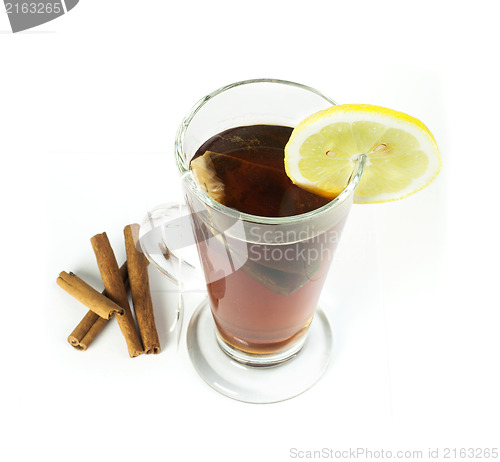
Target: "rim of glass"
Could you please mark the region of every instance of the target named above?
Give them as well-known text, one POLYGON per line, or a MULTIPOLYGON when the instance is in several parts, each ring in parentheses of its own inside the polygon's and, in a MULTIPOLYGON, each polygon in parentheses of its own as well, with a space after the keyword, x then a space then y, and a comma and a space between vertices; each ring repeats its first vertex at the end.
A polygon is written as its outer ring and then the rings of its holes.
POLYGON ((244 85, 262 83, 272 83, 297 87, 314 93, 333 105, 337 104, 334 100, 326 96, 314 88, 299 83, 277 79, 264 78, 260 79, 252 79, 237 82, 221 87, 202 98, 194 105, 188 115, 184 117, 177 131, 175 139, 175 155, 177 166, 182 177, 189 175, 191 180, 189 183, 191 188, 196 194, 205 204, 214 209, 225 214, 238 219, 261 224, 288 224, 307 220, 332 208, 345 201, 356 188, 359 183, 364 167, 366 156, 362 153, 358 159, 358 166, 354 169, 354 173, 345 189, 335 198, 320 208, 302 214, 282 217, 266 217, 244 213, 226 206, 216 201, 200 188, 198 184, 193 179, 191 173, 183 155, 184 136, 190 123, 200 109, 209 101, 218 95, 232 88, 244 85))

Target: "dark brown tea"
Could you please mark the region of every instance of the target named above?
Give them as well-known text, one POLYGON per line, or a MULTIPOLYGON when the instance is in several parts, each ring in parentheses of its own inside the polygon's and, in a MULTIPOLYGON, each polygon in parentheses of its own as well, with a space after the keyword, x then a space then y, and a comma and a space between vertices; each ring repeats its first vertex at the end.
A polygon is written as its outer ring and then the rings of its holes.
MULTIPOLYGON (((344 220, 334 227, 311 238, 286 239, 281 244, 247 240, 245 261, 229 274, 219 278, 207 276, 216 274, 228 258, 224 249, 237 247, 230 237, 226 237, 221 251, 211 248, 204 239, 198 239, 198 248, 207 278, 208 294, 213 315, 221 338, 229 345, 250 354, 273 354, 288 350, 302 340, 313 317, 319 297, 344 220)), ((267 125, 255 125, 229 129, 209 139, 198 150, 190 165, 200 186, 218 202, 244 213, 266 217, 281 217, 292 216, 312 211, 326 204, 329 200, 306 191, 293 184, 286 174, 284 166, 284 148, 292 131, 290 127, 267 125)), ((195 219, 195 232, 209 237, 216 234, 209 224, 195 219)))
POLYGON ((293 216, 313 210, 326 204, 329 200, 304 190, 293 184, 285 172, 284 161, 284 148, 293 130, 289 127, 269 125, 255 125, 229 129, 211 138, 200 147, 191 162, 192 169, 198 164, 215 172, 216 178, 211 177, 212 182, 218 180, 224 194, 217 197, 218 201, 241 212, 267 217, 293 216))

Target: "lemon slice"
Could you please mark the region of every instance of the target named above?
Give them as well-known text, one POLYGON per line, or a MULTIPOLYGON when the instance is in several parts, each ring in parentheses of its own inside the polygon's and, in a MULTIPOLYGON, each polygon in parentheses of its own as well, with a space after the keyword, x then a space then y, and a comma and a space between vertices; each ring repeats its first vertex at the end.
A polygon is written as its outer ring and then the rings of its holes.
POLYGON ((348 104, 334 106, 312 115, 301 122, 293 131, 285 149, 285 168, 288 175, 295 184, 318 195, 334 198, 345 188, 353 172, 359 155, 363 153, 368 154, 364 172, 354 198, 354 203, 372 203, 392 201, 404 198, 422 189, 432 182, 441 169, 441 157, 434 137, 422 122, 406 114, 382 107, 368 105, 348 104))

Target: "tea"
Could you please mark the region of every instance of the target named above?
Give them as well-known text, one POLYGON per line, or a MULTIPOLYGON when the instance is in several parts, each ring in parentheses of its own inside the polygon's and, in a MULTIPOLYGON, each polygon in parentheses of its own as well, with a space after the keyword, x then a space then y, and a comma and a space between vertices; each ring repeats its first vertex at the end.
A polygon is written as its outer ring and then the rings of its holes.
POLYGON ((219 190, 213 197, 218 201, 241 212, 267 217, 292 216, 313 210, 326 204, 329 200, 304 190, 293 184, 285 172, 284 161, 284 148, 293 129, 289 127, 270 125, 255 125, 229 129, 211 138, 200 147, 191 161, 191 167, 194 171, 195 166, 206 170, 200 176, 210 175, 211 186, 223 190, 223 195, 219 190))
MULTIPOLYGON (((205 238, 196 240, 206 275, 209 300, 219 336, 228 347, 251 354, 275 354, 301 345, 314 314, 320 293, 345 219, 327 231, 311 237, 287 236, 283 243, 248 240, 243 262, 239 262, 234 271, 222 277, 212 277, 227 259, 227 250, 232 249, 233 259, 238 259, 237 242, 229 236, 225 236, 223 245, 217 248, 206 245, 207 239, 221 233, 212 224, 195 216, 195 232, 205 238)), ((191 167, 201 186, 217 201, 240 212, 265 217, 285 217, 309 212, 326 204, 329 200, 306 191, 294 185, 286 174, 284 166, 284 149, 293 128, 273 125, 255 125, 229 129, 209 139, 198 149, 191 163, 191 167)))

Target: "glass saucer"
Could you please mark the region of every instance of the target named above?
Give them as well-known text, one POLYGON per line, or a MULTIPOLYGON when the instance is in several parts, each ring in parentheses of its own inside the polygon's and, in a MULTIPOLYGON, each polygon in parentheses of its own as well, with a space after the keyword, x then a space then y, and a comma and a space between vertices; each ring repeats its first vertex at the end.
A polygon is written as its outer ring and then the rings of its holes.
POLYGON ((326 317, 321 308, 317 310, 302 349, 290 359, 278 365, 266 366, 252 366, 243 364, 233 359, 223 352, 218 343, 215 324, 208 303, 208 298, 198 308, 191 318, 187 333, 187 347, 193 365, 198 373, 205 382, 218 392, 233 399, 250 403, 272 403, 289 399, 302 393, 314 385, 326 371, 331 356, 332 346, 332 336, 330 326, 326 317))

